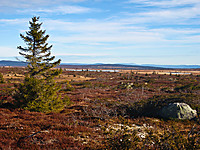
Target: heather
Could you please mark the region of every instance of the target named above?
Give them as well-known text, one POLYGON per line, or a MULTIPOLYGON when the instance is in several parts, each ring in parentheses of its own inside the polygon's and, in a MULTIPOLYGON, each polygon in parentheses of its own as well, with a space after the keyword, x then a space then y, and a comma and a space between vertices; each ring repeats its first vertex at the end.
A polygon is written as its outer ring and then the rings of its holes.
POLYGON ((60 87, 59 93, 62 99, 67 99, 63 109, 56 112, 37 112, 20 108, 15 105, 15 100, 13 96, 17 87, 16 84, 20 84, 24 79, 26 72, 26 68, 11 68, 2 67, 0 69, 5 82, 0 84, 1 92, 1 106, 0 111, 1 115, 0 128, 0 147, 3 149, 199 149, 199 111, 200 107, 199 100, 199 81, 200 77, 197 75, 160 75, 156 73, 152 74, 139 74, 135 71, 128 71, 124 73, 120 72, 100 72, 78 71, 63 71, 61 75, 54 79, 60 87), (198 117, 191 120, 163 119, 155 115, 156 109, 163 106, 171 102, 185 102, 198 111, 198 117))

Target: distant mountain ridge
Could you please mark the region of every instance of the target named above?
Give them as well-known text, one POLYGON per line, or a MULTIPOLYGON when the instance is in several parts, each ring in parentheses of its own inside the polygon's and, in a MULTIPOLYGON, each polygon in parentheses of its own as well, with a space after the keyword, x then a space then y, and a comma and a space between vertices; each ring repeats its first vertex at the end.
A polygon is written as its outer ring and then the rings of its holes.
POLYGON ((82 64, 77 65, 65 64, 61 64, 60 67, 65 68, 80 69, 111 69, 126 70, 156 70, 163 69, 165 68, 155 67, 148 66, 134 65, 118 64, 101 64, 97 63, 99 64, 82 64))
MULTIPOLYGON (((77 68, 81 69, 83 68, 100 69, 150 69, 148 70, 152 69, 156 70, 157 69, 196 69, 200 68, 200 65, 164 65, 146 64, 138 65, 133 63, 127 64, 129 63, 123 64, 105 64, 101 63, 91 64, 73 63, 61 63, 59 67, 77 68)), ((27 66, 27 62, 19 61, 1 60, 0 62, 0 66, 6 66, 19 67, 23 67, 27 66)))
POLYGON ((157 67, 166 68, 180 69, 196 69, 200 68, 200 65, 162 65, 148 64, 142 64, 145 66, 157 67))
POLYGON ((27 62, 17 61, 4 60, 0 61, 0 66, 11 66, 16 67, 14 66, 19 67, 25 66, 28 64, 26 63, 27 62))

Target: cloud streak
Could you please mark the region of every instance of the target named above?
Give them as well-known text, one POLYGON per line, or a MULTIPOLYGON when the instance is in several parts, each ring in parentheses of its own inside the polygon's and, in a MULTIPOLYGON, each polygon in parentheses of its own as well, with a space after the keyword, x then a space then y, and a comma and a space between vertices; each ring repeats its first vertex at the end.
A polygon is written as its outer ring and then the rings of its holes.
POLYGON ((0 46, 1 57, 12 57, 19 56, 18 52, 17 52, 16 48, 5 46, 0 46))
POLYGON ((49 9, 51 8, 46 9, 48 8, 32 9, 31 11, 30 9, 20 10, 17 12, 24 13, 30 12, 39 13, 48 13, 63 14, 73 14, 88 13, 96 10, 90 8, 78 6, 68 5, 64 5, 66 6, 61 6, 53 8, 49 9))
POLYGON ((65 3, 73 3, 82 2, 86 0, 60 0, 48 1, 48 2, 45 0, 19 0, 15 1, 17 0, 3 0, 1 1, 0 2, 0 7, 15 8, 29 8, 41 6, 59 5, 65 3))
MULTIPOLYGON (((138 15, 145 17, 153 17, 150 19, 154 18, 167 21, 172 20, 179 19, 178 21, 192 18, 196 17, 200 15, 199 9, 200 7, 192 7, 188 8, 182 8, 170 10, 171 9, 165 10, 152 11, 143 13, 138 13, 138 15), (165 20, 166 19, 168 20, 165 20)), ((177 24, 177 21, 176 22, 177 24)))
POLYGON ((191 5, 199 5, 200 3, 200 1, 198 0, 159 0, 161 1, 153 0, 130 0, 129 3, 144 4, 142 5, 151 6, 156 6, 165 8, 174 7, 180 6, 191 5))
POLYGON ((105 43, 113 42, 120 43, 126 43, 130 44, 139 43, 150 43, 163 42, 161 43, 168 42, 172 42, 173 39, 175 43, 176 42, 179 43, 187 37, 191 37, 192 40, 187 41, 192 43, 195 38, 194 34, 200 34, 200 29, 191 29, 187 27, 185 28, 180 29, 166 28, 168 27, 163 28, 163 27, 152 29, 145 27, 140 26, 140 24, 134 25, 130 24, 132 23, 123 22, 123 20, 116 22, 112 20, 113 21, 100 21, 102 22, 92 20, 91 22, 90 20, 83 22, 72 22, 56 20, 45 20, 48 29, 53 30, 60 30, 60 32, 65 33, 66 33, 64 36, 58 35, 53 37, 52 38, 51 40, 56 42, 67 43, 105 43), (70 34, 72 33, 77 33, 75 34, 70 34), (67 34, 69 35, 65 36, 67 34), (56 24, 56 29, 55 27, 56 24))

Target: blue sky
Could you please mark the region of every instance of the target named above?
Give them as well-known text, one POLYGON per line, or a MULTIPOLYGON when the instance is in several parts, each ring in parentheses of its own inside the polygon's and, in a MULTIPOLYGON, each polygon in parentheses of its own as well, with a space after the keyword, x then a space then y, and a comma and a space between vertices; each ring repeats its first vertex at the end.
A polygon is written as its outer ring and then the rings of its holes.
POLYGON ((15 57, 19 57, 19 51, 16 47, 20 45, 25 47, 25 44, 19 36, 20 33, 24 34, 28 30, 29 22, 33 16, 40 16, 40 21, 43 22, 42 28, 46 29, 46 33, 50 35, 48 43, 53 45, 52 54, 66 63, 122 63, 153 64, 200 64, 200 0, 54 0, 50 1, 44 0, 0 0, 0 60, 15 60, 15 57))

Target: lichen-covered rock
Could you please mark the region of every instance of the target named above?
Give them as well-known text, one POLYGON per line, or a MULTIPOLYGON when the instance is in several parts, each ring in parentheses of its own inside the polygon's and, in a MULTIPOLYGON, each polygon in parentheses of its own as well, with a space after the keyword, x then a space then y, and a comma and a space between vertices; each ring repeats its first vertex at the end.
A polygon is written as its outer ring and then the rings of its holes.
POLYGON ((184 103, 170 103, 170 104, 162 108, 160 112, 160 117, 166 118, 170 119, 168 118, 186 119, 191 119, 195 117, 196 115, 197 117, 197 111, 192 109, 188 104, 184 103))

